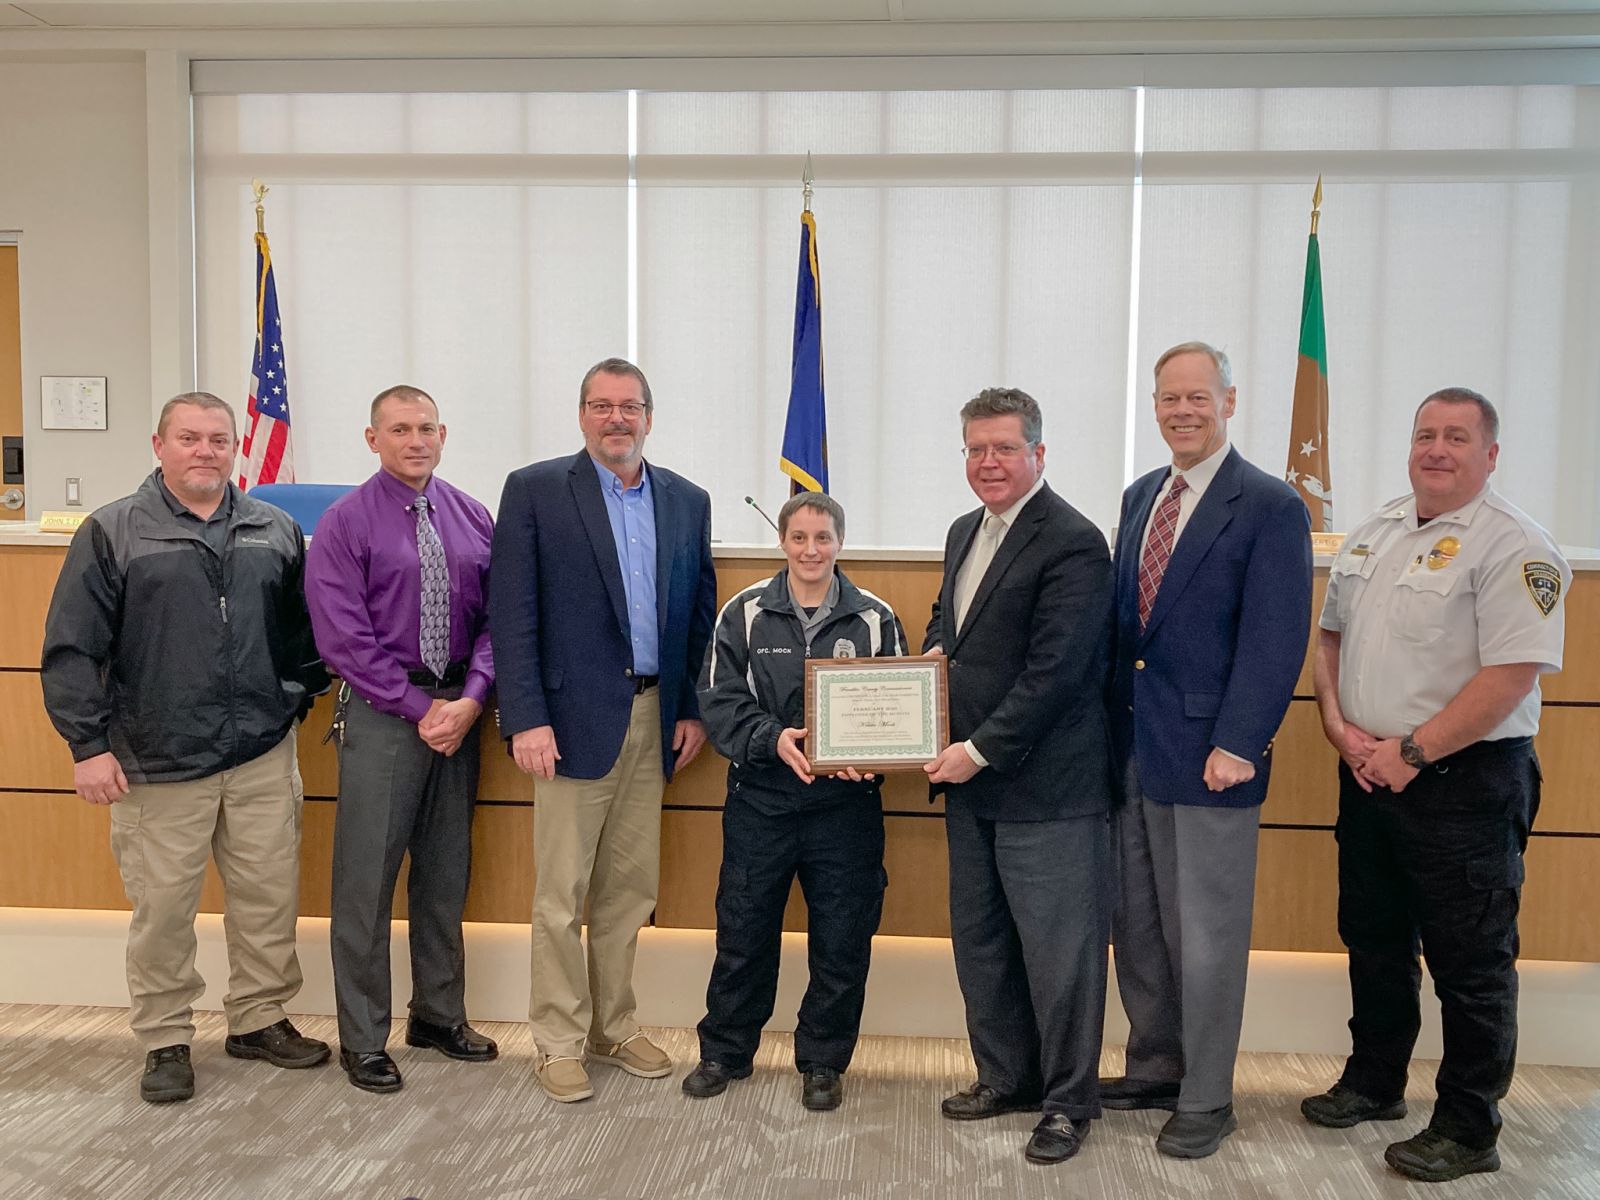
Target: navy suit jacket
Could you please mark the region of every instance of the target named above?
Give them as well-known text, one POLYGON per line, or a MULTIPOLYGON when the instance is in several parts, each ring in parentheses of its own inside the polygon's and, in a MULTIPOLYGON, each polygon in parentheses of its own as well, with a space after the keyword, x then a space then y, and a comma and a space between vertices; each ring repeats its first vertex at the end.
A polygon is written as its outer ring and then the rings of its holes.
POLYGON ((1114 560, 1117 623, 1111 702, 1113 732, 1122 763, 1134 756, 1142 793, 1158 803, 1245 807, 1262 803, 1266 796, 1273 739, 1287 709, 1308 649, 1313 561, 1307 509, 1297 493, 1230 450, 1184 528, 1167 566, 1146 629, 1138 629, 1138 577, 1145 527, 1170 468, 1163 467, 1138 479, 1124 493, 1114 560), (1215 746, 1256 764, 1255 778, 1219 793, 1208 791, 1203 780, 1204 764, 1215 746))
MULTIPOLYGON (((614 766, 626 734, 634 692, 631 645, 621 569, 597 473, 586 449, 573 457, 538 462, 509 474, 501 499, 492 548, 489 613, 496 672, 502 736, 545 725, 552 725, 560 755, 556 773, 574 779, 600 779, 614 766)), ((674 472, 648 465, 655 513, 657 557, 656 577, 663 771, 670 780, 673 767, 672 735, 678 719, 699 719, 696 684, 715 617, 716 577, 710 550, 710 503, 707 493, 674 472)))

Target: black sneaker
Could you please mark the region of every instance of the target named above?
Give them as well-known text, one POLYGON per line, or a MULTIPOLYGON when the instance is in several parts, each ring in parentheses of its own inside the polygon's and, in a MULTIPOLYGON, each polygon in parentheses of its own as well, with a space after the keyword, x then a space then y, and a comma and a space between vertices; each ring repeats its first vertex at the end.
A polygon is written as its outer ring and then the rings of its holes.
POLYGON ((1407 1115, 1406 1101, 1402 1098, 1391 1100, 1374 1100, 1338 1083, 1325 1093, 1304 1099, 1301 1104, 1302 1116, 1311 1123, 1330 1128, 1348 1128, 1369 1120, 1397 1120, 1407 1115))
POLYGON ((190 1060, 190 1046, 181 1044, 158 1048, 148 1052, 139 1088, 141 1098, 149 1103, 160 1104, 189 1100, 195 1094, 194 1075, 190 1060))
POLYGON ((327 1061, 330 1056, 330 1049, 327 1043, 302 1036, 289 1020, 285 1018, 265 1028, 246 1034, 228 1036, 225 1041, 225 1051, 230 1056, 243 1059, 263 1059, 276 1066, 291 1069, 309 1068, 327 1061))
POLYGON ((839 1107, 842 1101, 842 1080, 839 1071, 823 1066, 813 1066, 803 1073, 802 1104, 806 1109, 814 1111, 830 1111, 839 1107))
POLYGON ((1389 1166, 1402 1175, 1424 1182, 1443 1182, 1453 1180, 1468 1174, 1494 1172, 1500 1169, 1501 1163, 1496 1147, 1492 1145, 1481 1149, 1473 1149, 1430 1129, 1426 1129, 1409 1139, 1389 1145, 1384 1156, 1389 1166))
POLYGON ((701 1060, 696 1067, 683 1081, 681 1087, 685 1094, 699 1098, 708 1098, 721 1094, 733 1080, 749 1077, 753 1068, 748 1065, 741 1068, 731 1068, 715 1061, 701 1060))

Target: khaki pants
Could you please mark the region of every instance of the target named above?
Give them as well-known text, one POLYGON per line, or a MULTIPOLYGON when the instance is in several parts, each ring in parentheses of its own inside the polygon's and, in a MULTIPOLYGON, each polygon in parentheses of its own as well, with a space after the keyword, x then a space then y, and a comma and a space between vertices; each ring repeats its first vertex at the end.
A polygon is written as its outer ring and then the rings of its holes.
POLYGON ((224 927, 230 967, 229 992, 224 1001, 230 1034, 252 1033, 284 1018, 284 1004, 299 992, 302 979, 295 949, 303 791, 296 756, 296 735, 292 730, 273 750, 235 768, 193 781, 136 785, 111 810, 111 843, 133 911, 127 953, 132 1030, 146 1050, 192 1041, 192 1005, 205 988, 196 966, 195 923, 208 856, 215 859, 225 892, 224 927))
POLYGON ((585 1038, 597 1044, 622 1042, 637 1032, 632 975, 639 930, 654 909, 657 896, 663 778, 659 696, 654 688, 634 698, 629 728, 617 761, 601 780, 556 779, 536 783, 534 841, 536 880, 532 914, 530 1027, 537 1048, 546 1056, 582 1057, 585 1038), (589 931, 587 962, 581 936, 586 901, 589 931))

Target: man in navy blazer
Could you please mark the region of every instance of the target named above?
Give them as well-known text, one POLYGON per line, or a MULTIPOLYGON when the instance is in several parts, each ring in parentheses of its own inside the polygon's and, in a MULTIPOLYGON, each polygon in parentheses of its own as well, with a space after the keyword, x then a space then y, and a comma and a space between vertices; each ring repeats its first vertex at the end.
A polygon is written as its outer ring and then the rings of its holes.
POLYGON ((552 1099, 567 1103, 592 1096, 586 1056, 649 1079, 671 1074, 671 1059, 639 1031, 631 977, 639 929, 655 907, 659 869, 660 800, 666 781, 705 744, 695 687, 715 614, 716 579, 710 551, 710 497, 687 479, 643 460, 643 444, 653 424, 653 401, 646 377, 634 364, 613 357, 591 368, 580 387, 579 419, 586 447, 576 455, 522 467, 506 479, 493 543, 489 612, 497 679, 500 727, 518 766, 536 777, 530 1020, 541 1086, 552 1099), (587 960, 580 932, 586 910, 589 933, 587 960))
POLYGON ((1260 807, 1266 797, 1272 744, 1308 649, 1312 565, 1308 510, 1290 486, 1247 463, 1228 443, 1227 422, 1237 403, 1227 356, 1205 343, 1189 342, 1170 348, 1155 364, 1155 415, 1173 462, 1136 480, 1124 494, 1115 551, 1116 635, 1110 710, 1126 793, 1115 822, 1120 895, 1112 927, 1118 987, 1131 1024, 1125 1077, 1100 1081, 1104 1107, 1175 1109, 1157 1139, 1157 1150, 1177 1158, 1205 1157, 1237 1126, 1231 1096, 1249 953, 1260 807))

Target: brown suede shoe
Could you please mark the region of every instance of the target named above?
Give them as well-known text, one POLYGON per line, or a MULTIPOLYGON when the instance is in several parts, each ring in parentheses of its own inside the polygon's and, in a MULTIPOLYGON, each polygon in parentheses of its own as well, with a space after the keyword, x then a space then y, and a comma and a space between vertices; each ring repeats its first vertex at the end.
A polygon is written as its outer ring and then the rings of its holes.
POLYGON ((561 1103, 569 1103, 584 1100, 593 1096, 593 1088, 583 1064, 579 1059, 570 1057, 547 1057, 542 1058, 536 1068, 537 1078, 541 1087, 552 1100, 561 1103))
POLYGON ((644 1078, 659 1078, 671 1074, 673 1067, 671 1058, 640 1031, 620 1044, 587 1044, 588 1056, 596 1060, 618 1066, 630 1074, 644 1078))

